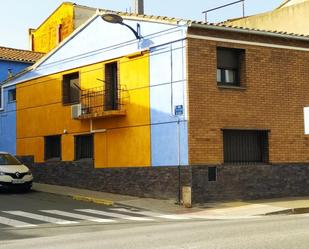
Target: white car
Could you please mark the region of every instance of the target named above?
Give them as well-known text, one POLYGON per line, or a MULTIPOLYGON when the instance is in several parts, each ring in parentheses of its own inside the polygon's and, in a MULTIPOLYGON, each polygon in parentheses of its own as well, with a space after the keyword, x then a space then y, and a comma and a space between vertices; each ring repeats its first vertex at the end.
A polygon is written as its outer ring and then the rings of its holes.
POLYGON ((0 189, 12 189, 28 191, 31 189, 32 185, 33 177, 31 171, 16 158, 10 154, 5 152, 0 152, 0 189))

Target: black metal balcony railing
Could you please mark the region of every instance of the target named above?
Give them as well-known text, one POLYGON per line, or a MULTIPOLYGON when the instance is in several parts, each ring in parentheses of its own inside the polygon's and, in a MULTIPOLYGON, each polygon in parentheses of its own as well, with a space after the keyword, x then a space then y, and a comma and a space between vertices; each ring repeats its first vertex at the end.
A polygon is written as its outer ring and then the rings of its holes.
POLYGON ((81 89, 81 100, 80 98, 81 105, 81 118, 91 118, 109 116, 114 116, 125 115, 125 107, 124 100, 127 94, 127 91, 123 89, 119 89, 115 90, 104 89, 104 87, 95 87, 97 88, 85 89, 81 89))

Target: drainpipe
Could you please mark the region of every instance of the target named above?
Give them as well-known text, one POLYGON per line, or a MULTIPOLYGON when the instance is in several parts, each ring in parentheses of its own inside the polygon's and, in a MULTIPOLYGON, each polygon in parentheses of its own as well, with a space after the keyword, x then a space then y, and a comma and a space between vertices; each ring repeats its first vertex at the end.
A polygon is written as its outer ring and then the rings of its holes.
POLYGON ((178 145, 178 205, 181 205, 181 164, 180 147, 180 119, 178 115, 177 118, 177 129, 178 145))

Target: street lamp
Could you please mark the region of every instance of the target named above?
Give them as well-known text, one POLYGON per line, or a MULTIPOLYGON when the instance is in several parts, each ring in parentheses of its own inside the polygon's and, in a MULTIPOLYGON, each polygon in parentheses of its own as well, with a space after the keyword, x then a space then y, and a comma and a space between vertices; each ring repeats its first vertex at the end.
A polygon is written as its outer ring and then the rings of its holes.
POLYGON ((136 38, 137 39, 139 40, 143 37, 139 34, 140 28, 139 24, 137 24, 137 31, 132 28, 132 27, 128 25, 123 22, 123 18, 120 16, 115 14, 109 13, 101 15, 102 19, 107 22, 114 24, 118 24, 123 25, 130 29, 134 34, 136 38))

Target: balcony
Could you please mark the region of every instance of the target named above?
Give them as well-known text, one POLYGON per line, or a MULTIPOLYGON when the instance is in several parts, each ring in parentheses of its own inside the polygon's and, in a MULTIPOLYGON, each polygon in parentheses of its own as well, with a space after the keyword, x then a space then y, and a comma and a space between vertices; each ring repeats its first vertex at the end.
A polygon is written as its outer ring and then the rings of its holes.
POLYGON ((127 90, 120 89, 112 90, 104 89, 104 87, 98 87, 94 88, 81 90, 81 94, 79 110, 78 114, 73 118, 82 119, 87 119, 104 118, 118 116, 122 116, 126 115, 124 100, 127 96, 127 90))

